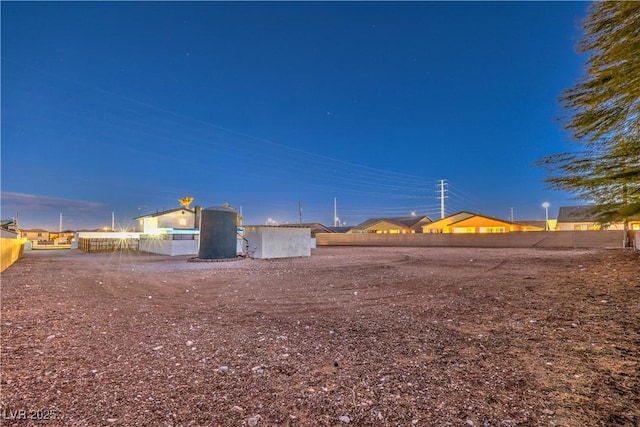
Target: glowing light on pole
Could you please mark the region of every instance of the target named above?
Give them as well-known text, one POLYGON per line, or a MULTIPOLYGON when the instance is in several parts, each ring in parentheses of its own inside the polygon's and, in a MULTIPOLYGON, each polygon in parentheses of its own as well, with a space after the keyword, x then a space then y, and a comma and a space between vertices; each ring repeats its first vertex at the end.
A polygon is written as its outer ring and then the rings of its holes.
POLYGON ((551 205, 547 202, 543 202, 545 203, 542 203, 542 207, 545 209, 545 231, 549 231, 548 216, 548 209, 550 206, 551 205))

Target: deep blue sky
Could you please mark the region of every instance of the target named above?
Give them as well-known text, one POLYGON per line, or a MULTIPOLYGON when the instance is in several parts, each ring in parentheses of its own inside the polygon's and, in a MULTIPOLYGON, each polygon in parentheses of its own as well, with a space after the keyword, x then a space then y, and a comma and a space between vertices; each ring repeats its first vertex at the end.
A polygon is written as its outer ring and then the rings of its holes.
POLYGON ((446 214, 467 210, 508 219, 513 207, 515 219, 544 219, 543 201, 551 202, 550 217, 560 205, 575 204, 568 195, 545 189, 544 171, 533 164, 540 157, 568 149, 568 136, 556 119, 562 112, 557 100, 561 91, 574 85, 584 70, 584 59, 575 52, 588 2, 2 2, 2 217, 10 218, 18 210, 23 227, 57 228, 60 211, 66 229, 109 226, 114 211, 118 223, 129 224, 134 216, 179 206, 176 200, 188 194, 205 207, 227 203, 243 211, 245 223, 260 224, 271 218, 282 223, 299 221, 298 202, 302 203, 303 221, 332 225, 334 197, 340 219, 351 226, 371 217, 404 216, 413 211, 439 219, 438 180, 447 179, 446 214))

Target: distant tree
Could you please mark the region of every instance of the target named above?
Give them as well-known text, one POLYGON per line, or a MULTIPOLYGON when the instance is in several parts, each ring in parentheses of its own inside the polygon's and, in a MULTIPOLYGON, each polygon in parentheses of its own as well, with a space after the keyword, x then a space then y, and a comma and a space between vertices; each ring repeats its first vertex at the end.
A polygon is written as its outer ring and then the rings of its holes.
POLYGON ((603 224, 622 220, 628 229, 628 216, 640 213, 640 2, 603 1, 592 3, 584 27, 584 36, 578 46, 579 52, 588 55, 586 73, 575 86, 564 91, 559 99, 567 115, 563 118, 565 129, 571 133, 579 148, 574 151, 551 155, 541 159, 538 163, 546 168, 550 175, 545 180, 552 187, 572 193, 579 198, 599 205, 596 213, 603 224))
POLYGON ((186 196, 180 199, 179 198, 179 202, 185 209, 189 209, 190 204, 193 202, 194 198, 190 196, 186 196))

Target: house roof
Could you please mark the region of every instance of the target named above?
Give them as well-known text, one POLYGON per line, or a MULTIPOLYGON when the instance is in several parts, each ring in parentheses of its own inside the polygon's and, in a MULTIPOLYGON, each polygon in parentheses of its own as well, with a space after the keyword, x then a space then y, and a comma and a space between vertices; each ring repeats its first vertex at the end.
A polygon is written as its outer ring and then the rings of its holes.
POLYGON ((469 218, 475 215, 475 214, 466 211, 462 211, 455 214, 442 218, 424 226, 431 226, 431 225, 435 226, 443 224, 443 225, 447 226, 455 222, 465 219, 469 218))
POLYGON ((326 227, 333 232, 338 233, 346 233, 352 229, 352 227, 348 226, 340 226, 336 227, 326 227))
POLYGON ((595 210, 595 206, 591 205, 592 206, 586 205, 588 206, 570 206, 560 207, 557 220, 559 222, 598 222, 595 210))
POLYGON ((363 230, 369 228, 375 224, 381 222, 387 222, 392 224, 397 225, 402 228, 411 228, 417 224, 424 221, 432 221, 428 216, 409 216, 407 217, 376 218, 369 219, 357 225, 352 228, 354 230, 363 230))
POLYGON ((185 211, 196 214, 195 213, 195 211, 191 209, 187 209, 183 207, 179 207, 181 208, 177 208, 156 212, 157 213, 148 214, 136 217, 133 218, 133 220, 141 219, 143 218, 156 217, 175 212, 180 211, 185 211))
MULTIPOLYGON (((594 223, 603 221, 597 216, 607 210, 607 206, 589 205, 581 205, 579 206, 570 206, 560 207, 557 221, 565 223, 584 222, 594 223)), ((636 220, 640 219, 640 215, 633 215, 628 219, 632 220, 636 220)))
POLYGON ((522 221, 516 221, 516 223, 521 225, 528 226, 537 227, 543 229, 547 228, 546 227, 546 221, 544 220, 526 220, 522 221))
POLYGON ((518 223, 511 222, 511 221, 479 214, 465 211, 462 211, 457 213, 425 225, 425 226, 429 226, 433 225, 436 226, 440 225, 441 222, 443 226, 450 226, 468 219, 474 217, 479 217, 491 220, 509 224, 514 224, 518 225, 518 223))
POLYGON ((319 223, 304 223, 300 224, 279 224, 278 226, 282 227, 305 228, 311 228, 311 234, 315 236, 315 233, 334 233, 335 231, 330 228, 323 225, 319 223))

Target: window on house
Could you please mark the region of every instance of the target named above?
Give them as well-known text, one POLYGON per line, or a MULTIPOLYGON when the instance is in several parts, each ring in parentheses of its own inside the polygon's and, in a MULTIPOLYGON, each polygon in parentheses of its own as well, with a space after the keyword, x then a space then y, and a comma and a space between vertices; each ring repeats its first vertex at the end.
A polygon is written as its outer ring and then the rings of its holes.
POLYGON ((505 227, 480 227, 480 233, 504 233, 505 231, 505 227))
POLYGON ((179 225, 184 226, 188 223, 187 222, 186 218, 180 218, 178 222, 179 222, 179 225))
POLYGON ((476 232, 475 227, 454 227, 453 229, 453 233, 474 233, 476 232))

